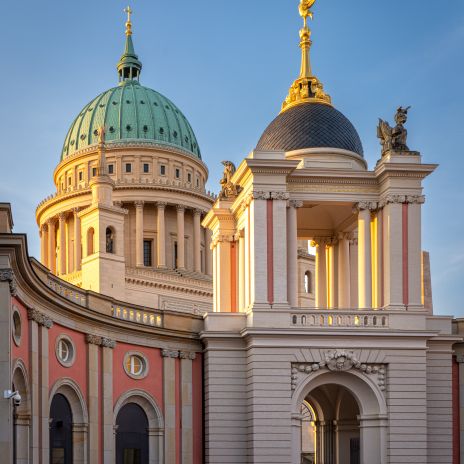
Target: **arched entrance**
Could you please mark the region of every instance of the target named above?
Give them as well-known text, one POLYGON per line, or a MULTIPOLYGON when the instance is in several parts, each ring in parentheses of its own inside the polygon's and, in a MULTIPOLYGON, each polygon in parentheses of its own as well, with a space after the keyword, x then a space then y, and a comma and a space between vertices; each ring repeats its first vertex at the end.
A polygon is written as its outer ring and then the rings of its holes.
POLYGON ((147 416, 142 408, 138 405, 134 403, 128 403, 122 407, 117 416, 116 423, 117 427, 116 438, 116 464, 148 464, 148 458, 149 454, 148 447, 148 421, 147 416))
POLYGON ((12 391, 18 391, 21 396, 21 403, 19 406, 13 405, 13 442, 14 464, 25 464, 29 463, 29 450, 30 428, 31 415, 30 404, 29 389, 27 377, 27 369, 22 361, 18 360, 15 364, 13 374, 12 391))
POLYGON ((50 409, 50 463, 55 464, 73 464, 73 419, 71 407, 64 395, 58 393, 53 398, 50 409))
POLYGON ((293 417, 300 419, 295 424, 293 436, 293 449, 297 449, 292 459, 293 464, 358 464, 362 463, 381 464, 386 463, 386 444, 387 420, 385 399, 379 388, 368 376, 352 370, 348 372, 333 372, 322 370, 308 376, 307 381, 300 384, 296 389, 293 396, 293 417), (304 417, 304 404, 308 406, 313 415, 314 445, 314 455, 305 449, 304 437, 307 432, 303 429, 308 426, 304 417))

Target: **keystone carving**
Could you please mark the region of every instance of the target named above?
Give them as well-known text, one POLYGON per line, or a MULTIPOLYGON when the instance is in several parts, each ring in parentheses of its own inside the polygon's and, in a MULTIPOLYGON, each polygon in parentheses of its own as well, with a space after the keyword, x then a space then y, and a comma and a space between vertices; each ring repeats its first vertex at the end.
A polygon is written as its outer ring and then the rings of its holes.
POLYGON ((11 296, 16 296, 17 294, 17 290, 16 281, 13 270, 9 268, 5 268, 7 269, 0 269, 0 282, 8 282, 9 284, 9 288, 11 296))
POLYGON ((27 314, 28 320, 32 320, 45 327, 49 329, 53 326, 53 322, 52 319, 41 312, 34 308, 27 308, 27 314))
POLYGON ((91 334, 87 334, 86 339, 87 343, 109 348, 114 349, 116 345, 116 341, 113 340, 108 338, 95 335, 91 334))
POLYGON ((354 352, 346 350, 337 350, 326 351, 324 358, 320 362, 304 363, 296 363, 292 364, 292 371, 291 380, 292 390, 294 390, 300 381, 313 373, 322 369, 326 369, 331 372, 346 372, 352 370, 356 370, 365 374, 375 377, 380 390, 384 391, 386 383, 386 366, 383 364, 364 363, 358 360, 354 352))

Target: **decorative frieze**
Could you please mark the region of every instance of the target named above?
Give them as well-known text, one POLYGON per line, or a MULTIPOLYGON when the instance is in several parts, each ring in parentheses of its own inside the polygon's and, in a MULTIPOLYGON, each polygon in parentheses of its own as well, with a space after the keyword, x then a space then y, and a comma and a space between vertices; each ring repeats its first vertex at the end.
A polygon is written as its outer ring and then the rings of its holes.
POLYGON ((325 356, 319 361, 303 363, 293 363, 292 367, 291 382, 292 390, 295 390, 298 384, 312 374, 323 369, 332 372, 346 372, 351 370, 355 370, 369 376, 373 376, 380 390, 384 391, 386 387, 386 366, 383 364, 377 364, 362 362, 356 356, 353 351, 336 349, 325 352, 325 356))
POLYGON ((86 337, 86 341, 87 343, 109 348, 114 349, 116 345, 116 341, 113 340, 108 338, 96 335, 91 334, 87 334, 86 337))
POLYGON ((53 326, 53 323, 52 319, 41 312, 34 308, 27 308, 27 314, 28 320, 31 320, 49 329, 53 326))
POLYGON ((425 196, 421 195, 386 195, 379 203, 379 207, 382 208, 389 204, 425 204, 425 196))
POLYGON ((13 270, 10 268, 6 268, 4 269, 0 269, 0 282, 7 282, 9 283, 9 287, 10 293, 13 297, 17 295, 17 290, 16 281, 13 270))

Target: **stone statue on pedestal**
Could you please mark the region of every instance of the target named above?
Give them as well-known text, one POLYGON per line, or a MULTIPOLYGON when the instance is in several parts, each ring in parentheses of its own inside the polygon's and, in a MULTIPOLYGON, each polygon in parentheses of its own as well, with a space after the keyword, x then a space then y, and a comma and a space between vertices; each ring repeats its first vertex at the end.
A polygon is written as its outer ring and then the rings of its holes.
POLYGON ((241 187, 233 183, 231 179, 236 170, 235 165, 230 161, 221 161, 224 166, 223 177, 220 182, 221 187, 221 191, 219 194, 219 199, 222 200, 237 196, 241 192, 241 187))
POLYGON ((382 155, 391 150, 399 152, 404 151, 410 151, 407 145, 407 131, 404 125, 406 123, 408 111, 411 107, 410 106, 405 108, 401 107, 398 108, 395 117, 396 126, 392 128, 388 122, 379 119, 379 124, 377 130, 377 135, 382 146, 382 155))

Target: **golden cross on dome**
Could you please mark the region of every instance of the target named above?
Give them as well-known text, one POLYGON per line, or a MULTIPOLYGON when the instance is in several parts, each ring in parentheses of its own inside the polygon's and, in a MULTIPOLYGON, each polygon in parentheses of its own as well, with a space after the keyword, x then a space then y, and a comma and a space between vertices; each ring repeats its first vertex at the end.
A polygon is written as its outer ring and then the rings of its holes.
POLYGON ((300 17, 301 15, 304 21, 304 27, 306 30, 307 26, 307 19, 308 17, 313 18, 313 13, 311 10, 312 7, 316 1, 317 0, 300 0, 300 2, 299 9, 300 17))
POLYGON ((131 16, 133 12, 133 10, 129 7, 131 6, 127 6, 124 10, 125 13, 127 13, 126 30, 125 32, 127 36, 132 35, 132 29, 131 16))

